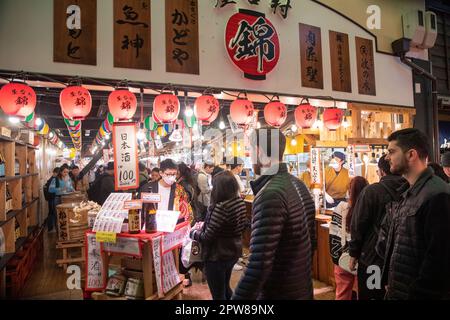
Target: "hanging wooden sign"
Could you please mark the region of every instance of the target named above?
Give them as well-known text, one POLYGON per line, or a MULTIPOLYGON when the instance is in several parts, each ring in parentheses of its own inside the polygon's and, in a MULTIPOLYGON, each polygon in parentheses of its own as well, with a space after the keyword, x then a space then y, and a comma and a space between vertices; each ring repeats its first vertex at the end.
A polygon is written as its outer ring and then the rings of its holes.
POLYGON ((359 94, 372 95, 376 95, 375 73, 373 45, 373 40, 361 38, 356 36, 355 40, 356 44, 356 58, 357 64, 358 86, 359 94))
POLYGON ((323 72, 322 57, 321 36, 321 32, 319 27, 299 23, 300 39, 301 72, 302 86, 305 87, 323 89, 323 72))
POLYGON ((311 179, 311 183, 314 184, 321 184, 322 182, 322 175, 320 153, 320 149, 318 148, 311 148, 310 155, 310 161, 311 179))
POLYGON ((114 0, 114 67, 138 69, 151 70, 151 4, 150 0, 114 0))
POLYGON ((166 37, 166 71, 171 72, 191 74, 199 74, 199 42, 198 19, 198 0, 165 0, 165 7, 166 37))
POLYGON ((96 51, 97 27, 96 23, 97 13, 97 1, 87 0, 54 0, 54 35, 53 58, 54 62, 73 63, 77 64, 96 65, 96 51))
POLYGON ((331 62, 332 82, 332 89, 335 91, 350 92, 352 91, 351 84, 350 61, 349 52, 349 41, 348 34, 333 31, 329 31, 330 45, 330 58, 331 62))

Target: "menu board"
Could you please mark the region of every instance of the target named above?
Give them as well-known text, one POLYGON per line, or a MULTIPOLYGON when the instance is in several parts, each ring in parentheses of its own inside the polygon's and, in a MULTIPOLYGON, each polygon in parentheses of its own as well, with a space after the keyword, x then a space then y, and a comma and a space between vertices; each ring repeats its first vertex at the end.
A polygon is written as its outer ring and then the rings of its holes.
POLYGON ((131 200, 133 194, 129 193, 112 193, 107 199, 100 210, 94 223, 93 231, 98 232, 107 232, 120 233, 122 229, 123 222, 128 216, 128 210, 123 209, 124 201, 131 200))
POLYGON ((137 189, 139 186, 139 181, 137 141, 136 132, 136 123, 131 122, 129 123, 114 123, 113 126, 114 166, 115 188, 117 190, 122 190, 137 189))
POLYGON ((86 236, 86 253, 86 276, 85 291, 92 291, 103 290, 104 286, 103 265, 101 255, 101 244, 96 241, 95 233, 87 233, 86 236))

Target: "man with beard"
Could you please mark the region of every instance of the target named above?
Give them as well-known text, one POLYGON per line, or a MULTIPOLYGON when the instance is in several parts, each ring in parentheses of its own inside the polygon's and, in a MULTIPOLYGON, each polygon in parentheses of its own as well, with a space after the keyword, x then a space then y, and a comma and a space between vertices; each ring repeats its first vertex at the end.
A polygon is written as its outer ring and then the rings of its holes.
POLYGON ((269 299, 313 299, 312 268, 312 259, 316 241, 315 234, 315 212, 314 203, 306 186, 297 178, 289 174, 286 164, 282 162, 286 141, 284 135, 277 129, 260 129, 255 131, 251 137, 253 168, 256 174, 261 176, 250 184, 255 196, 252 208, 252 228, 250 244, 250 253, 248 265, 234 292, 233 299, 238 300, 269 299))
POLYGON ((400 191, 401 197, 391 216, 384 255, 385 259, 382 276, 383 283, 387 282, 386 291, 386 299, 391 300, 432 299, 450 299, 450 187, 441 179, 433 174, 432 170, 426 166, 430 148, 425 134, 416 129, 409 128, 397 131, 391 134, 388 139, 389 143, 387 159, 390 163, 390 169, 393 174, 401 174, 408 182, 400 191))

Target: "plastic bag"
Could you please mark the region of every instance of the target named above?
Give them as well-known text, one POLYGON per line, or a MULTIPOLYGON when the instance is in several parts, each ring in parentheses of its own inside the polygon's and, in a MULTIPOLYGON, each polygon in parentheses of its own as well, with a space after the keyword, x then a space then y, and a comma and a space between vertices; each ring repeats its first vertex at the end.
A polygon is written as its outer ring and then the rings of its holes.
POLYGON ((183 242, 182 249, 181 261, 183 265, 185 268, 189 268, 193 263, 202 261, 202 255, 200 243, 187 237, 183 242))

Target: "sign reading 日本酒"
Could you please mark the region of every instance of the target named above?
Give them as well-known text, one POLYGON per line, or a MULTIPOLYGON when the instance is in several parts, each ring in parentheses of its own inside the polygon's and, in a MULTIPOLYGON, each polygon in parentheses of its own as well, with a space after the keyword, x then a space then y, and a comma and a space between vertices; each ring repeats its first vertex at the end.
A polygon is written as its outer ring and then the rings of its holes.
POLYGON ((96 24, 97 14, 97 1, 85 0, 79 0, 75 1, 69 0, 55 0, 53 7, 54 12, 53 45, 53 61, 57 62, 81 64, 96 65, 96 46, 97 28, 96 24))
POLYGON ((238 13, 234 14, 228 21, 226 28, 225 41, 229 57, 238 68, 244 72, 244 77, 253 80, 266 80, 266 74, 273 70, 277 64, 280 56, 280 47, 278 35, 272 23, 267 19, 263 13, 249 10, 240 9, 238 13))
POLYGON ((115 67, 151 70, 151 7, 150 0, 114 0, 114 65, 115 67))
POLYGON ((136 131, 137 129, 136 123, 132 122, 128 123, 114 123, 113 126, 114 172, 115 180, 115 189, 120 190, 137 189, 139 185, 139 181, 137 143, 136 131))
POLYGON ((191 74, 200 74, 199 67, 199 51, 198 0, 165 0, 166 53, 166 71, 171 72, 191 74))
POLYGON ((323 72, 322 57, 321 34, 321 28, 300 23, 299 25, 300 35, 301 74, 302 86, 312 88, 323 89, 323 72))

